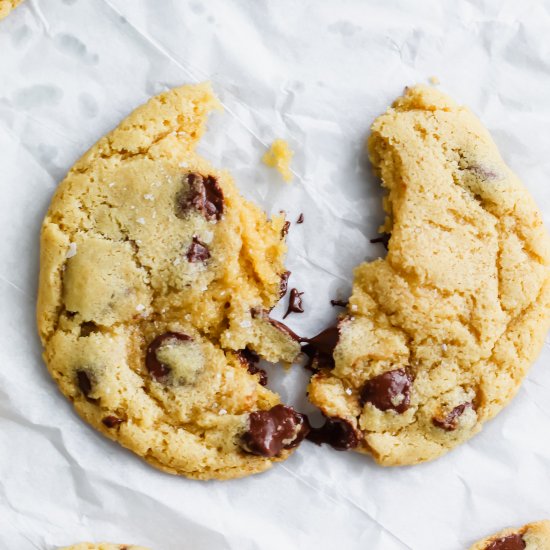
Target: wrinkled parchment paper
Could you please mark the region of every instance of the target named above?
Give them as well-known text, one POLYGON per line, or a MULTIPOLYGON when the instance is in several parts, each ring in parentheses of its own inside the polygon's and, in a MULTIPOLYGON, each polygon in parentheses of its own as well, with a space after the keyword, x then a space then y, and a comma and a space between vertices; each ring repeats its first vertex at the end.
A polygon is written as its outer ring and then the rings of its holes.
MULTIPOLYGON (((294 549, 457 550, 500 528, 550 516, 550 348, 547 344, 512 404, 471 441, 432 464, 383 470, 364 456, 303 444, 297 453, 265 474, 231 482, 195 482, 158 472, 81 422, 50 379, 42 362, 34 323, 39 226, 55 187, 76 159, 93 143, 151 95, 181 83, 211 80, 227 111, 214 114, 199 150, 217 165, 231 169, 243 194, 273 213, 283 209, 291 222, 303 211, 305 223, 291 226, 289 241, 290 286, 304 291, 305 314, 287 317, 288 324, 300 334, 313 335, 337 316, 328 300, 348 297, 353 265, 384 253, 382 246, 369 243, 382 219, 379 185, 371 175, 362 149, 370 123, 407 85, 439 76, 441 87, 476 111, 492 132, 505 158, 523 179, 550 221, 550 3, 542 1, 386 0, 357 1, 115 0, 27 0, 0 24, 0 223, 0 549, 5 550, 49 549, 81 540, 105 540, 142 544, 158 550, 265 550, 294 549), (266 147, 275 137, 287 138, 295 151, 293 184, 285 185, 278 174, 259 163, 266 147)), ((272 366, 269 383, 303 411, 311 411, 304 397, 307 376, 299 366, 286 374, 272 366)))

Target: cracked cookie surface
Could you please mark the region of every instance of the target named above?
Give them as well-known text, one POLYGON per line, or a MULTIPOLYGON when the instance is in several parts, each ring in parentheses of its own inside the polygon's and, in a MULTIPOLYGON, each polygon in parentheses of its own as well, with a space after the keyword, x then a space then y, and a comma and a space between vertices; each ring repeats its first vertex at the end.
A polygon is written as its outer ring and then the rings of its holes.
POLYGON ((270 319, 268 313, 281 297, 281 284, 288 276, 284 268, 284 216, 275 216, 269 221, 261 210, 239 195, 229 174, 215 169, 195 153, 195 146, 204 131, 207 114, 220 106, 208 85, 182 86, 155 97, 132 113, 79 160, 58 187, 43 224, 41 235, 41 262, 37 316, 47 367, 63 393, 72 401, 78 413, 94 427, 165 471, 202 479, 238 477, 266 470, 273 461, 285 459, 306 432, 307 420, 292 409, 279 404, 279 397, 265 387, 265 374, 254 365, 256 354, 270 361, 291 362, 299 352, 299 343, 285 327, 270 319))
POLYGON ((354 270, 354 284, 346 315, 340 320, 332 357, 311 355, 318 368, 309 385, 310 399, 326 416, 355 431, 357 451, 369 453, 382 465, 405 465, 434 459, 473 436, 514 397, 526 372, 539 353, 548 326, 550 306, 549 263, 549 239, 540 214, 531 196, 504 162, 486 129, 468 109, 457 105, 444 94, 432 88, 418 86, 410 89, 374 122, 368 144, 371 161, 388 192, 383 204, 387 215, 382 231, 391 235, 386 258, 361 264, 354 270))
POLYGON ((514 528, 506 529, 496 534, 486 538, 476 543, 469 550, 550 550, 550 521, 546 520, 529 524, 519 528, 514 528))

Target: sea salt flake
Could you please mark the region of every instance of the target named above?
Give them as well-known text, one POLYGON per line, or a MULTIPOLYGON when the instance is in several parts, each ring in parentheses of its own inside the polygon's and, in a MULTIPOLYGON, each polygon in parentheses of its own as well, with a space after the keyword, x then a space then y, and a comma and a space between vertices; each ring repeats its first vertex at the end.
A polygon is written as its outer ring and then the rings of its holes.
POLYGON ((227 414, 227 410, 225 409, 220 409, 218 413, 220 415, 225 415, 227 414))
POLYGON ((248 328, 252 326, 252 324, 250 320, 247 320, 240 322, 240 326, 243 328, 248 328))
POLYGON ((179 167, 183 168, 187 168, 189 166, 187 162, 183 161, 179 163, 179 167))
POLYGON ((440 345, 442 346, 441 347, 442 351, 446 352, 448 348, 447 346, 448 345, 444 343, 440 345))
POLYGON ((145 221, 143 217, 139 217, 141 218, 137 218, 136 222, 142 225, 146 224, 145 223, 145 221))
POLYGON ((154 201, 155 198, 153 194, 151 194, 147 193, 149 194, 144 194, 143 197, 146 200, 150 201, 154 201))
POLYGON ((136 310, 139 312, 141 312, 145 310, 146 309, 145 305, 141 304, 139 304, 136 306, 136 310))
POLYGON ((181 259, 178 257, 173 260, 173 265, 176 266, 180 264, 181 263, 181 259))
POLYGON ((77 252, 77 244, 75 243, 71 243, 70 242, 69 247, 66 253, 66 260, 75 256, 77 252))
POLYGON ((352 393, 353 393, 351 388, 346 388, 345 393, 348 395, 352 395, 352 393))

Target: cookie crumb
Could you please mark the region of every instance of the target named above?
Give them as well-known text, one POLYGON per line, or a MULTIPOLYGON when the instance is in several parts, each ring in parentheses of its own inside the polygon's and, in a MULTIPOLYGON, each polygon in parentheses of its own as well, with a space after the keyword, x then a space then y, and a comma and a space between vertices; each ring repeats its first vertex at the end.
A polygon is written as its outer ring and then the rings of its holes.
POLYGON ((430 76, 429 79, 430 84, 431 84, 435 86, 440 84, 440 82, 439 78, 435 76, 430 76))
POLYGON ((68 259, 74 257, 77 253, 77 244, 75 243, 71 243, 70 242, 69 247, 66 253, 66 259, 68 259))
POLYGON ((280 139, 276 139, 271 145, 270 149, 263 155, 262 160, 266 165, 277 169, 282 176, 285 182, 290 182, 292 179, 292 173, 290 169, 290 164, 294 154, 285 140, 280 139))

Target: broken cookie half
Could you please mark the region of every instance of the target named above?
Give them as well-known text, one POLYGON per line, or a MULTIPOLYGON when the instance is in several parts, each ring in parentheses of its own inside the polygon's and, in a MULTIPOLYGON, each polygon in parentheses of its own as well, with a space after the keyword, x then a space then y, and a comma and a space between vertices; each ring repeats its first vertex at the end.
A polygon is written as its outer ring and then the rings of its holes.
POLYGON ((540 213, 530 194, 503 161, 488 132, 468 109, 460 106, 436 89, 419 86, 408 89, 373 125, 368 145, 371 161, 388 192, 383 204, 387 215, 382 232, 390 235, 386 258, 360 264, 355 270, 352 296, 338 326, 310 340, 305 350, 315 371, 309 387, 310 400, 327 416, 327 426, 312 431, 309 437, 318 442, 335 440, 340 448, 351 448, 371 454, 382 466, 412 464, 434 459, 473 436, 512 399, 540 350, 550 319, 550 244, 540 213))
POLYGON ((263 211, 240 196, 229 174, 214 168, 194 151, 210 111, 220 107, 208 84, 180 87, 157 96, 135 111, 82 156, 57 189, 42 227, 40 276, 37 317, 48 370, 85 421, 162 470, 195 478, 233 478, 262 471, 288 456, 308 432, 307 418, 280 403, 277 395, 265 387, 266 377, 256 360, 292 362, 300 351, 299 338, 283 325, 271 319, 269 313, 280 298, 288 276, 284 266, 284 216, 275 216, 269 221, 263 211))

